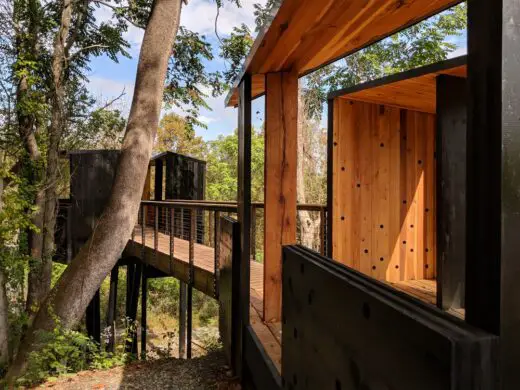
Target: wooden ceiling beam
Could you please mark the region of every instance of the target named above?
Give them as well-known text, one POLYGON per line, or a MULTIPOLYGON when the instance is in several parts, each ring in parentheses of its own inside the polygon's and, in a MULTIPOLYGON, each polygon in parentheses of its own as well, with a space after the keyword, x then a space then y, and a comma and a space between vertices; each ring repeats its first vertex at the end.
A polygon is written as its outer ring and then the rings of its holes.
MULTIPOLYGON (((226 105, 232 106, 237 104, 236 86, 245 72, 251 74, 254 80, 257 75, 281 71, 296 71, 299 77, 367 46, 461 2, 461 0, 361 0, 284 0, 270 27, 260 32, 244 65, 244 73, 238 76, 234 86, 226 100, 226 105)), ((257 83, 253 87, 252 93, 254 97, 265 94, 265 84, 257 83)))

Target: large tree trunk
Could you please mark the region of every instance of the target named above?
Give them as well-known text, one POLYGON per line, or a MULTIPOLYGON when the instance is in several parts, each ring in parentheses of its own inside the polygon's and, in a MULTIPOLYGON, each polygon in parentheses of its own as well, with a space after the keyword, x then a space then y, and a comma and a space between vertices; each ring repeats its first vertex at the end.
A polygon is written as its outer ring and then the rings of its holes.
POLYGON ((8 380, 12 380, 23 373, 26 369, 27 357, 30 352, 38 348, 36 331, 51 331, 55 326, 55 318, 59 319, 62 325, 70 328, 79 322, 85 311, 87 306, 104 279, 114 266, 126 245, 136 222, 143 188, 151 155, 153 141, 158 126, 168 61, 179 24, 181 0, 156 0, 153 6, 142 44, 132 105, 118 166, 110 198, 89 239, 65 271, 40 308, 31 327, 29 328, 16 357, 8 372, 8 380))
MULTIPOLYGON (((17 85, 17 99, 16 112, 19 134, 29 160, 24 162, 28 165, 25 170, 29 184, 39 188, 35 196, 33 205, 36 210, 33 215, 31 221, 36 229, 27 229, 30 263, 28 281, 28 292, 26 307, 29 313, 33 313, 50 289, 50 276, 46 279, 46 273, 42 272, 43 266, 42 254, 43 248, 43 212, 45 204, 45 194, 42 186, 43 174, 43 160, 35 137, 36 117, 31 99, 31 94, 29 78, 30 71, 21 72, 17 85)), ((28 4, 18 6, 31 9, 28 25, 24 26, 20 23, 17 31, 16 44, 17 58, 30 58, 37 51, 38 39, 39 21, 34 10, 40 5, 36 0, 30 0, 28 4)))
POLYGON ((43 202, 40 215, 42 225, 39 238, 41 247, 41 259, 39 263, 31 268, 32 273, 29 278, 29 292, 27 307, 31 309, 38 309, 39 304, 44 300, 50 290, 52 269, 52 257, 54 253, 54 238, 56 219, 56 211, 57 199, 56 190, 59 177, 59 152, 60 142, 65 126, 66 115, 64 105, 65 94, 64 75, 67 65, 66 41, 70 31, 72 16, 73 4, 72 0, 64 0, 62 5, 60 25, 53 44, 52 70, 51 113, 51 119, 48 134, 49 141, 48 145, 45 178, 45 190, 43 194, 38 192, 36 201, 43 202))

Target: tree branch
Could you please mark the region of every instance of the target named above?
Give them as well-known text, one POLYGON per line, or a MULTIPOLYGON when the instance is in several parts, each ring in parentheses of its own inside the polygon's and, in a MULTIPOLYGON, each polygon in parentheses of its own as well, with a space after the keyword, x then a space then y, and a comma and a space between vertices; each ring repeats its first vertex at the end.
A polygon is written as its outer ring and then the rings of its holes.
POLYGON ((126 95, 125 88, 123 88, 123 91, 116 97, 110 100, 104 105, 100 108, 97 110, 104 110, 108 108, 114 103, 119 100, 124 96, 126 95))
MULTIPOLYGON (((105 6, 113 10, 114 11, 118 11, 126 9, 128 9, 128 7, 121 7, 115 6, 111 4, 101 0, 92 0, 94 3, 105 6)), ((123 15, 119 14, 117 15, 121 17, 124 19, 135 27, 142 29, 145 29, 146 27, 139 24, 127 17, 123 15)))
POLYGON ((79 50, 72 54, 67 58, 66 57, 66 61, 69 61, 82 52, 92 49, 97 48, 109 48, 109 46, 100 44, 95 44, 93 45, 87 46, 79 49, 79 50))

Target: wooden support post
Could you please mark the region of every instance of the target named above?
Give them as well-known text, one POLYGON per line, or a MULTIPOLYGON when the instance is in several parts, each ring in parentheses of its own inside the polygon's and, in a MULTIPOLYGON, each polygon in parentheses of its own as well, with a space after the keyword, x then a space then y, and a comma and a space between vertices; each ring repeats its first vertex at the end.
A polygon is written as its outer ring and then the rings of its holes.
POLYGON ((500 336, 501 357, 499 362, 501 374, 500 382, 504 390, 520 388, 520 282, 520 176, 517 171, 520 164, 520 7, 519 0, 469 0, 468 5, 468 74, 469 92, 467 140, 467 182, 466 297, 466 322, 500 336))
POLYGON ((187 360, 192 358, 192 324, 193 326, 192 316, 193 312, 192 311, 193 289, 192 285, 188 285, 187 290, 187 330, 186 355, 187 360))
POLYGON ((214 295, 218 300, 219 294, 219 288, 220 266, 220 212, 215 210, 214 215, 214 232, 213 230, 214 236, 214 295))
POLYGON ((143 265, 142 279, 142 283, 141 292, 142 292, 141 299, 141 359, 146 360, 147 333, 147 285, 148 281, 147 276, 147 266, 143 265))
POLYGON ((185 358, 186 350, 186 319, 187 297, 187 284, 181 281, 179 284, 179 345, 179 358, 185 358))
POLYGON ((333 172, 334 166, 333 162, 334 122, 334 99, 329 99, 327 103, 327 127, 328 125, 327 134, 327 223, 327 251, 326 256, 333 259, 333 172))
POLYGON ((467 86, 466 79, 441 74, 437 79, 437 143, 436 147, 437 177, 437 232, 439 232, 437 239, 437 303, 440 308, 447 310, 451 308, 459 309, 464 307, 465 272, 466 257, 465 253, 466 209, 466 147, 467 111, 467 86))
POLYGON ((134 277, 135 269, 135 264, 131 263, 127 263, 126 268, 127 268, 126 279, 126 287, 125 308, 125 317, 128 318, 130 317, 130 311, 132 295, 132 282, 134 277))
POLYGON ((115 352, 115 335, 116 329, 115 325, 117 308, 117 295, 119 267, 117 264, 111 271, 110 280, 110 285, 108 306, 106 324, 110 329, 110 333, 107 345, 106 350, 110 352, 115 352))
MULTIPOLYGON (((139 291, 142 269, 142 264, 137 264, 132 266, 128 265, 127 282, 127 298, 126 307, 127 317, 131 322, 131 327, 133 327, 137 318, 139 291)), ((137 354, 137 332, 133 328, 129 337, 132 341, 127 341, 125 351, 133 354, 137 354)))
MULTIPOLYGON (((245 74, 239 85, 238 131, 238 177, 237 190, 238 209, 237 211, 241 234, 240 239, 240 292, 239 313, 233 313, 233 316, 238 316, 241 322, 237 330, 238 351, 243 352, 244 332, 245 327, 249 325, 250 295, 250 247, 251 207, 251 93, 251 75, 245 74)), ((239 376, 243 379, 244 373, 241 366, 237 366, 236 369, 239 376)), ((243 360, 241 355, 237 360, 241 364, 243 360)))
POLYGON ((296 243, 296 208, 297 204, 296 177, 297 173, 298 93, 298 79, 295 73, 280 72, 267 74, 266 79, 265 118, 265 176, 264 197, 265 201, 264 234, 264 320, 268 322, 277 322, 281 320, 281 282, 282 260, 282 245, 296 243))
POLYGON ((251 209, 251 258, 256 261, 256 239, 257 231, 256 227, 257 223, 257 210, 255 206, 252 206, 251 209))
POLYGON ((196 236, 197 215, 197 211, 194 209, 190 209, 190 219, 189 242, 189 279, 187 295, 187 346, 186 355, 189 360, 192 356, 192 298, 193 294, 194 274, 194 251, 196 236))
POLYGON ((86 315, 86 320, 87 334, 94 340, 98 343, 102 342, 101 341, 101 337, 100 300, 100 293, 98 289, 87 308, 86 315))

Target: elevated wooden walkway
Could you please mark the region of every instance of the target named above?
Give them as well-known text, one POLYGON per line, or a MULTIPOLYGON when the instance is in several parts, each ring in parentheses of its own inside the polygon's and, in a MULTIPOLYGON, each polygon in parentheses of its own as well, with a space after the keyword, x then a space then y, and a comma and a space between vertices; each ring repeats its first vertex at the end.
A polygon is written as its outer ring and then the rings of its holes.
MULTIPOLYGON (((123 257, 137 257, 141 259, 147 264, 152 266, 166 275, 174 277, 186 283, 190 282, 189 241, 175 237, 171 245, 169 234, 159 232, 157 238, 157 252, 155 248, 154 228, 146 227, 144 233, 144 257, 143 253, 143 234, 141 226, 137 225, 134 230, 133 239, 130 239, 123 253, 123 257), (172 247, 172 256, 170 256, 170 244, 172 247)), ((264 323, 262 319, 264 290, 263 285, 264 265, 251 259, 251 303, 250 318, 251 324, 267 353, 277 368, 281 373, 281 323, 264 323)), ((216 298, 215 277, 215 249, 205 245, 195 243, 193 261, 193 287, 206 295, 216 298)))

